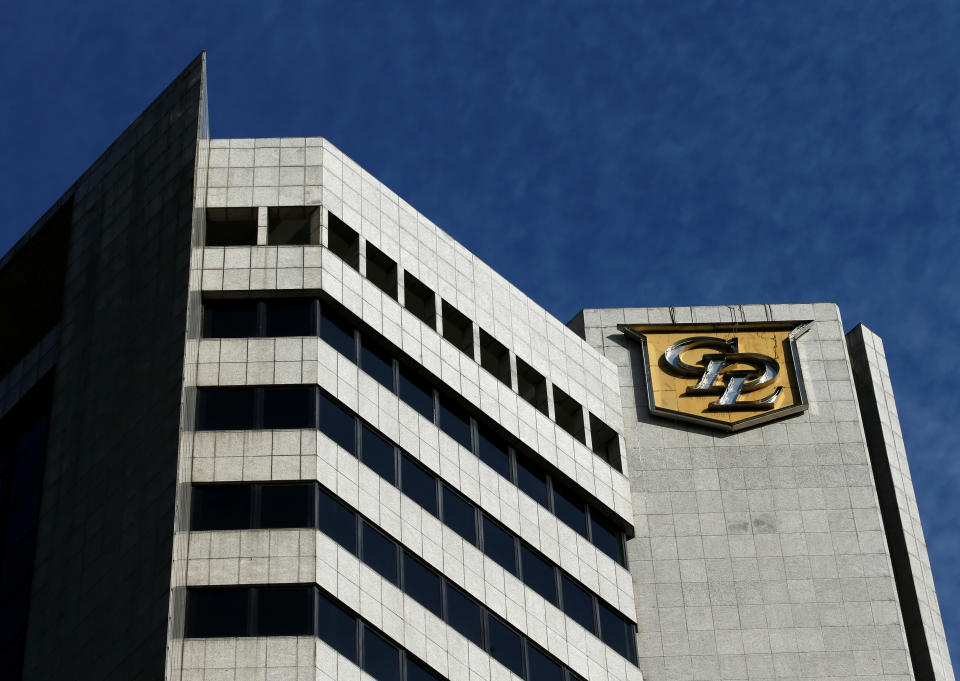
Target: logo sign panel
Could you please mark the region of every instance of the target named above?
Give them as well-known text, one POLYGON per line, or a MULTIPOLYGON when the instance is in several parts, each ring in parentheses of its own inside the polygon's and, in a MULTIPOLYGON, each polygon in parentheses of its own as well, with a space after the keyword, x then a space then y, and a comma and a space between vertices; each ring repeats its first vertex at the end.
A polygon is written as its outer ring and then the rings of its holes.
POLYGON ((807 403, 795 340, 810 327, 809 321, 782 322, 713 324, 673 324, 617 325, 620 331, 638 341, 642 346, 650 412, 656 415, 688 421, 728 431, 736 431, 806 410, 807 403))

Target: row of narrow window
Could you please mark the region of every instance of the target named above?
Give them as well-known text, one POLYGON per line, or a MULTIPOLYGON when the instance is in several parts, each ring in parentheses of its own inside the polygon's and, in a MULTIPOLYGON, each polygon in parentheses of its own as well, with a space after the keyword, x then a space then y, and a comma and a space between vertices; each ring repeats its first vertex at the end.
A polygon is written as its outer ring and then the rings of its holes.
MULTIPOLYGON (((414 459, 317 386, 263 386, 198 388, 196 430, 296 429, 317 428, 344 449, 357 456, 391 484, 397 485, 403 461, 414 459)), ((610 557, 625 567, 625 538, 622 532, 600 516, 592 504, 583 500, 572 488, 561 485, 530 457, 519 453, 470 417, 455 402, 407 379, 401 371, 398 384, 400 397, 433 421, 445 432, 610 557)), ((414 498, 425 508, 436 514, 436 499, 432 503, 421 495, 414 498)), ((429 473, 433 490, 438 484, 435 476, 429 473)))
POLYGON ((442 681, 441 677, 412 655, 316 586, 302 585, 187 588, 185 638, 253 637, 258 636, 316 636, 379 681, 442 681))
MULTIPOLYGON (((468 356, 475 359, 473 323, 469 318, 445 300, 441 300, 440 309, 443 337, 468 356)), ((436 330, 437 323, 436 293, 408 272, 404 271, 404 306, 424 323, 436 330)), ((328 248, 352 268, 359 270, 360 258, 360 241, 358 233, 332 213, 328 213, 328 248)), ((398 264, 372 244, 366 243, 366 278, 391 297, 398 300, 398 264)), ((512 387, 510 356, 507 348, 483 329, 479 329, 479 353, 481 366, 506 385, 512 387)), ((586 442, 583 406, 558 387, 553 386, 554 417, 557 424, 582 443, 586 442)), ((549 415, 546 378, 517 356, 516 361, 517 391, 519 395, 543 413, 549 415)), ((593 450, 621 472, 619 441, 616 432, 593 414, 589 414, 593 450)), ((268 209, 269 225, 294 224, 293 216, 300 216, 301 233, 309 239, 311 222, 316 223, 316 218, 304 212, 312 209, 290 207, 268 209), (280 218, 288 214, 285 222, 280 218)), ((256 244, 256 209, 208 209, 215 211, 226 211, 222 215, 248 216, 242 224, 248 224, 252 219, 254 240, 256 244)), ((312 333, 276 334, 266 330, 266 335, 316 335, 312 333)), ((208 235, 213 224, 208 213, 208 235)), ((288 243, 312 243, 308 240, 288 243)))
MULTIPOLYGON (((191 529, 196 531, 286 528, 317 528, 403 590, 439 617, 443 618, 441 575, 425 565, 315 482, 193 485, 191 529)), ((431 475, 406 457, 401 463, 401 489, 500 565, 626 658, 636 663, 635 625, 530 546, 448 486, 431 479, 431 475)))

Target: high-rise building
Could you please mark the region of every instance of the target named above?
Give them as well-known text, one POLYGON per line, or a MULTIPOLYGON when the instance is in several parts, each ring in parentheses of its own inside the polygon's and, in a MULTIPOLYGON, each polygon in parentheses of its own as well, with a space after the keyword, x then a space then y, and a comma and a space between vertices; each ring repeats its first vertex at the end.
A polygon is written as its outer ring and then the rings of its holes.
POLYGON ((7 309, 0 344, 1 668, 6 679, 289 679, 632 681, 771 679, 950 680, 954 679, 880 339, 860 325, 846 335, 834 304, 584 310, 565 326, 324 139, 209 139, 203 54, 192 63, 0 261, 0 297, 7 309))

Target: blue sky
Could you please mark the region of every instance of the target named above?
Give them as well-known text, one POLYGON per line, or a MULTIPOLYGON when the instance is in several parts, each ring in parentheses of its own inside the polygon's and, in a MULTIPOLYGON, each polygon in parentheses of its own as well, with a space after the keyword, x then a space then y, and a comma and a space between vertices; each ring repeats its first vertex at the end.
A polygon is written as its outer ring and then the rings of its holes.
POLYGON ((330 140, 562 320, 584 307, 831 301, 840 304, 847 330, 861 320, 884 338, 951 649, 960 651, 960 430, 954 428, 960 293, 956 263, 960 262, 960 8, 956 2, 922 0, 678 1, 449 3, 423 1, 414 3, 179 3, 83 2, 2 3, 0 16, 0 253, 4 252, 202 48, 207 50, 212 134, 218 137, 321 135, 330 140))

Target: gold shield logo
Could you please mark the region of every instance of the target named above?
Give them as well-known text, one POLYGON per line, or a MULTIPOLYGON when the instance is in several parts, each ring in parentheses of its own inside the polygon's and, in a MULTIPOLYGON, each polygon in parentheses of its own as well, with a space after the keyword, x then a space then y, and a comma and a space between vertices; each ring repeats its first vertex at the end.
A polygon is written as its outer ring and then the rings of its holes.
POLYGON ((795 340, 809 328, 809 321, 780 322, 728 324, 679 324, 617 325, 620 331, 638 341, 642 346, 650 412, 655 415, 693 422, 728 431, 736 431, 806 410, 807 403, 795 340))

